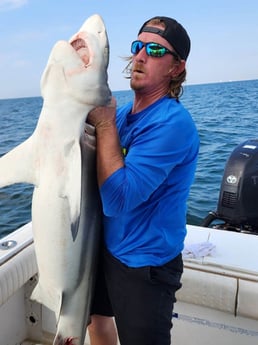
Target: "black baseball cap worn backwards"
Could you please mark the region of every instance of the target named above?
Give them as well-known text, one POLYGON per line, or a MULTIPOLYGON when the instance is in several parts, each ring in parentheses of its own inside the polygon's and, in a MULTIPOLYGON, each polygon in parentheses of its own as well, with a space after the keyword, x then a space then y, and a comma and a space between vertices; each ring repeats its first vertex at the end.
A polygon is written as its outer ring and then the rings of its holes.
POLYGON ((143 24, 139 31, 138 35, 143 32, 149 32, 157 34, 166 39, 173 47, 178 54, 181 59, 186 60, 189 54, 191 44, 190 39, 186 31, 181 24, 174 19, 168 17, 162 16, 157 16, 150 19, 143 24), (165 24, 165 29, 161 29, 154 27, 148 25, 152 25, 147 23, 153 19, 157 19, 165 24))

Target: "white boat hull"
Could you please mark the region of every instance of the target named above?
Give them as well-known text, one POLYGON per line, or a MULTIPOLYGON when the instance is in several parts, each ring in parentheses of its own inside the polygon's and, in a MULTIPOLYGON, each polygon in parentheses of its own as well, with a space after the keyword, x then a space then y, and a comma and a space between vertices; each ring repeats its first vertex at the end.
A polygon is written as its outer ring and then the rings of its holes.
MULTIPOLYGON (((216 246, 216 250, 213 255, 192 259, 184 259, 183 287, 179 291, 177 295, 178 301, 175 306, 173 321, 172 339, 174 344, 208 345, 258 345, 258 236, 204 228, 189 225, 186 245, 208 241, 216 246)), ((30 294, 37 281, 37 266, 32 235, 31 222, 8 236, 0 240, 0 331, 1 345, 30 345, 51 344, 56 330, 56 322, 54 313, 45 307, 30 300, 30 294), (16 241, 17 245, 9 249, 5 249, 12 244, 12 240, 16 241)), ((89 344, 87 336, 84 344, 89 344)))

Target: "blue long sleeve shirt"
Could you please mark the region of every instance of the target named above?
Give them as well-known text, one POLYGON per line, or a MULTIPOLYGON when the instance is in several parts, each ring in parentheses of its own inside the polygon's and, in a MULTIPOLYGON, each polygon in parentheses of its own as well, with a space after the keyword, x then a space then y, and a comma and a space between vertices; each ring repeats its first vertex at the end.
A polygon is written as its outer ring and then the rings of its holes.
POLYGON ((117 125, 121 145, 124 155, 124 167, 119 169, 108 178, 101 187, 100 191, 103 205, 104 217, 104 236, 107 249, 117 258, 129 267, 155 266, 162 265, 176 257, 183 250, 183 244, 186 233, 186 224, 187 200, 195 172, 199 145, 199 137, 194 123, 190 115, 180 102, 168 97, 164 97, 137 114, 131 114, 132 102, 117 110, 117 125))

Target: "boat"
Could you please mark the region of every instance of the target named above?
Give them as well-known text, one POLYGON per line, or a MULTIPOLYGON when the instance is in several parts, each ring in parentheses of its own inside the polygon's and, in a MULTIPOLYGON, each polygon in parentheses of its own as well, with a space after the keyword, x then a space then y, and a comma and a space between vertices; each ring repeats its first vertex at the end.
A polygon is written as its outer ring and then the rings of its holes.
MULTIPOLYGON (((251 234, 232 232, 204 227, 188 225, 188 233, 186 239, 186 246, 199 245, 206 243, 212 244, 215 248, 215 254, 194 258, 184 258, 184 272, 182 282, 182 287, 178 292, 172 320, 173 324, 172 335, 173 343, 177 344, 208 345, 226 345, 230 344, 239 345, 258 345, 258 236, 251 234)), ((37 266, 32 233, 32 224, 28 223, 0 240, 0 333, 1 345, 30 345, 51 344, 55 333, 56 322, 54 313, 44 306, 30 300, 30 295, 37 281, 37 266)), ((85 344, 89 344, 88 336, 87 334, 85 344)))
MULTIPOLYGON (((182 287, 176 294, 177 299, 172 316, 173 327, 171 335, 173 344, 210 345, 258 345, 258 215, 256 210, 258 194, 256 193, 258 148, 258 140, 250 140, 238 146, 232 154, 226 166, 221 186, 220 197, 217 211, 209 214, 200 226, 188 224, 183 256, 184 262, 184 271, 182 279, 182 287), (211 226, 213 221, 218 221, 215 225, 211 226)), ((51 345, 56 331, 56 320, 53 311, 29 298, 37 281, 38 273, 31 221, 0 240, 0 345, 51 345)), ((89 344, 88 334, 86 334, 85 345, 89 344)))

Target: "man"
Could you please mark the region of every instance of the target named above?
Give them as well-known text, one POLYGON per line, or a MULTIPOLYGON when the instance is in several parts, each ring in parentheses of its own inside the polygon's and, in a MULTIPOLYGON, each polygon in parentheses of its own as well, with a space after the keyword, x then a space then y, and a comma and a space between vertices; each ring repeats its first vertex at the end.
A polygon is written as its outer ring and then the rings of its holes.
POLYGON ((175 293, 181 286, 180 281, 183 269, 183 265, 181 253, 186 232, 186 204, 195 171, 199 146, 198 134, 191 116, 179 101, 186 74, 185 65, 190 49, 190 40, 184 28, 174 19, 166 17, 155 17, 143 24, 138 34, 138 38, 131 46, 132 57, 129 65, 130 75, 130 85, 134 92, 134 101, 117 110, 114 99, 108 107, 96 108, 89 114, 88 122, 96 127, 97 149, 97 173, 104 214, 104 247, 100 264, 103 271, 98 278, 91 325, 89 331, 92 345, 116 345, 116 336, 113 320, 110 316, 114 316, 121 345, 169 345, 173 306, 176 300, 175 293))

